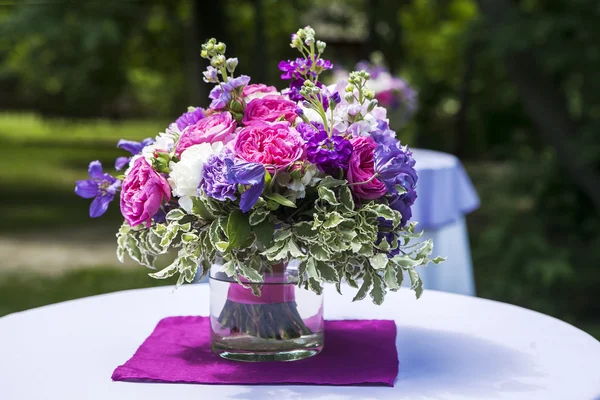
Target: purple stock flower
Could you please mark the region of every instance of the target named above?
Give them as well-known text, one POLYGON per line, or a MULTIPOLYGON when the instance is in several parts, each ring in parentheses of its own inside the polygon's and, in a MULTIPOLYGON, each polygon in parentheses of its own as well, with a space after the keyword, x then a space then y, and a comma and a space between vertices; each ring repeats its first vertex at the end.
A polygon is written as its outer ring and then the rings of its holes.
POLYGON ((102 166, 99 161, 92 161, 89 165, 88 172, 91 179, 85 180, 80 180, 76 181, 75 193, 83 198, 94 198, 90 206, 90 217, 95 218, 103 215, 106 211, 110 202, 111 202, 121 185, 121 181, 108 174, 103 172, 102 166))
POLYGON ((307 157, 308 161, 316 165, 321 171, 332 174, 336 173, 340 169, 347 170, 349 160, 353 150, 352 144, 345 137, 334 131, 332 136, 330 137, 320 124, 315 124, 316 127, 306 123, 302 123, 298 125, 297 129, 306 141, 307 157))
POLYGON ((383 120, 377 120, 377 130, 370 132, 371 135, 376 142, 381 145, 392 146, 398 141, 396 138, 396 134, 393 130, 389 129, 389 126, 387 122, 383 120))
POLYGON ((234 163, 233 159, 227 158, 224 161, 227 166, 228 172, 228 180, 234 184, 239 184, 245 186, 246 190, 241 194, 240 201, 240 208, 243 213, 248 212, 258 200, 265 186, 265 168, 262 164, 250 162, 239 161, 234 163))
POLYGON ((214 87, 210 92, 209 97, 212 101, 210 105, 210 108, 217 110, 223 109, 227 106, 231 99, 231 92, 236 89, 245 87, 250 81, 250 76, 242 75, 236 78, 231 78, 226 82, 214 87))
POLYGON ((175 122, 179 130, 182 131, 188 126, 196 124, 201 119, 205 118, 204 110, 199 107, 191 111, 185 113, 180 116, 175 122))
POLYGON ((229 179, 228 172, 228 168, 226 160, 231 160, 233 156, 231 151, 226 151, 219 154, 212 155, 204 166, 203 178, 200 184, 200 187, 208 197, 214 198, 220 201, 225 201, 225 199, 236 200, 237 194, 237 185, 229 179))
POLYGON ((381 144, 374 149, 375 170, 378 175, 378 179, 384 183, 389 194, 395 195, 398 194, 398 186, 400 186, 406 191, 414 190, 418 179, 415 167, 415 161, 412 157, 412 153, 408 150, 407 146, 402 146, 399 140, 386 144, 381 144))
MULTIPOLYGON (((120 148, 127 151, 133 155, 136 155, 141 153, 144 147, 153 143, 154 143, 154 139, 150 138, 146 138, 140 142, 133 141, 121 139, 117 144, 117 148, 120 148)), ((115 162, 115 169, 118 171, 125 167, 130 161, 132 157, 122 157, 117 158, 115 162)))

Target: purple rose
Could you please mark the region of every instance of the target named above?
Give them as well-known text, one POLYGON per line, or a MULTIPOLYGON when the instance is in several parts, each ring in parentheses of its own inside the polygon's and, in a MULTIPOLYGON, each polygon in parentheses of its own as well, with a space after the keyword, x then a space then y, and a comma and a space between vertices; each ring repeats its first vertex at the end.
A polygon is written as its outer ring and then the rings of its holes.
POLYGON ((134 163, 132 168, 123 181, 120 200, 121 213, 131 227, 143 224, 149 227, 153 218, 157 213, 162 205, 170 200, 171 196, 169 184, 166 179, 155 171, 144 157, 139 157, 134 163))
POLYGON ((297 116, 296 111, 297 106, 294 102, 287 100, 281 96, 274 95, 270 95, 263 98, 257 98, 249 102, 246 108, 242 122, 246 125, 256 120, 270 122, 275 122, 282 119, 292 123, 296 120, 297 116))
POLYGON ((233 132, 236 128, 236 124, 229 112, 222 112, 213 114, 184 129, 176 148, 175 153, 178 157, 186 148, 203 143, 228 142, 234 137, 233 132))
POLYGON ((353 152, 350 158, 347 173, 347 181, 352 184, 351 188, 355 196, 360 199, 372 200, 382 197, 386 192, 386 187, 382 181, 372 177, 375 175, 374 160, 374 151, 378 144, 370 137, 355 137, 350 141, 353 147, 353 152))

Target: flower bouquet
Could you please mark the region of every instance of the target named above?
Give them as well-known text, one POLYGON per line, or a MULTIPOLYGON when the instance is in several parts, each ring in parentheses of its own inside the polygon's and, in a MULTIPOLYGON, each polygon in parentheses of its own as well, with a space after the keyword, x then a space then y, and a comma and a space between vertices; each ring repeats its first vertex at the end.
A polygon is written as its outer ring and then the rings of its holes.
MULTIPOLYGON (((397 140, 395 132, 389 129, 385 108, 380 107, 373 91, 368 88, 369 72, 350 72, 348 79, 325 87, 318 78, 333 65, 322 57, 326 44, 315 39, 315 31, 308 26, 291 36, 291 47, 299 51, 302 57, 279 63, 283 79, 291 82, 284 91, 262 84, 251 84, 249 76, 235 74, 238 59, 225 57, 226 45, 211 39, 202 46, 202 56, 210 61, 203 80, 212 85, 209 108, 191 108, 155 138, 137 142, 122 140, 116 145, 132 154, 116 160, 116 170, 126 169, 117 179, 103 172, 99 161, 90 163, 88 180, 78 181, 74 192, 85 198, 94 198, 89 212, 92 217, 100 216, 120 189, 120 208, 125 221, 117 234, 117 256, 122 262, 125 255, 153 270, 156 258, 177 248, 175 260, 167 267, 149 275, 160 280, 178 274, 177 286, 210 275, 217 282, 227 282, 221 300, 212 298, 212 319, 215 341, 244 336, 244 344, 227 348, 251 353, 252 346, 273 343, 293 343, 285 349, 308 345, 305 339, 322 331, 322 292, 324 283, 333 283, 341 294, 343 281, 357 290, 354 301, 370 296, 375 304, 382 304, 387 290, 398 291, 406 273, 418 298, 423 288, 416 268, 442 259, 431 259, 432 241, 419 242, 410 210, 416 198, 417 177, 411 152, 397 140), (300 293, 317 295, 317 306, 306 316, 301 314, 300 293)), ((322 347, 322 336, 310 346, 322 347)))

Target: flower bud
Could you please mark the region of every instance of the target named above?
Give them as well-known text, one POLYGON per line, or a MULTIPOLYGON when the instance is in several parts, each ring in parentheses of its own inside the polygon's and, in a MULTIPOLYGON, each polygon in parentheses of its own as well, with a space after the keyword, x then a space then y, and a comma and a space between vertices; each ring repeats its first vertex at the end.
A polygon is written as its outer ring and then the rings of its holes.
POLYGON ((238 59, 236 58, 230 58, 226 60, 226 66, 227 70, 231 73, 233 73, 238 64, 238 59))
POLYGON ((378 104, 378 101, 375 99, 374 99, 370 101, 367 108, 367 112, 371 112, 378 104))
POLYGON ((226 45, 224 43, 220 42, 215 46, 215 49, 218 53, 223 54, 225 53, 226 49, 226 45))
POLYGON ((299 116, 303 116, 304 114, 304 112, 302 108, 298 107, 295 109, 295 113, 299 116))
POLYGON ((204 58, 208 58, 208 51, 206 50, 201 50, 201 57, 204 58))
POLYGON ((219 54, 214 57, 213 58, 211 61, 211 65, 216 68, 221 68, 225 63, 225 58, 224 56, 219 54))
POLYGON ((304 42, 307 45, 305 46, 309 46, 314 45, 315 41, 315 38, 312 36, 310 36, 306 38, 304 42))
POLYGON ((345 94, 344 99, 350 104, 352 104, 354 101, 355 100, 354 95, 352 92, 345 94))
POLYGON ((354 86, 350 84, 351 85, 346 86, 345 92, 346 91, 348 93, 353 93, 355 89, 355 87, 354 86))
POLYGON ((293 48, 302 48, 302 39, 297 34, 293 34, 291 38, 291 42, 290 46, 293 48))
POLYGON ((322 41, 318 40, 317 42, 316 40, 316 45, 319 53, 323 53, 326 47, 326 43, 322 41))
POLYGON ((363 95, 368 99, 373 99, 375 97, 375 93, 372 89, 368 89, 366 88, 364 89, 363 90, 363 95))

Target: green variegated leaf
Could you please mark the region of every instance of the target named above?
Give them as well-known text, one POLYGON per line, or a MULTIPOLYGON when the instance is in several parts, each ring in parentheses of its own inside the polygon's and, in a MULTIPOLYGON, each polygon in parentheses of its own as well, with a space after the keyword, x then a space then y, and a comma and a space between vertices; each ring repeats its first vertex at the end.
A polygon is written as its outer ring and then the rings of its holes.
POLYGON ((295 242, 291 239, 290 239, 288 243, 288 249, 291 257, 299 259, 304 258, 305 254, 299 249, 295 242))
POLYGON ((269 247, 273 241, 274 233, 274 224, 265 219, 264 221, 252 227, 252 230, 255 234, 257 238, 265 247, 269 247))
POLYGON ((303 241, 307 241, 311 242, 313 241, 317 241, 317 233, 315 229, 314 231, 310 222, 303 221, 303 222, 298 223, 293 227, 295 236, 302 239, 303 241))
POLYGON ((177 260, 172 263, 172 264, 165 268, 157 272, 147 274, 151 277, 155 279, 166 279, 172 276, 179 271, 178 266, 178 260, 177 260))
POLYGON ((196 197, 192 197, 193 206, 192 211, 192 213, 198 216, 204 220, 207 221, 211 221, 215 219, 214 215, 211 212, 200 198, 196 197))
POLYGON ((221 252, 223 252, 227 251, 230 247, 230 243, 226 241, 219 241, 214 244, 216 249, 221 252))
POLYGON ((389 259, 387 255, 383 253, 379 253, 369 258, 370 265, 376 270, 384 269, 388 265, 388 261, 389 259))
POLYGON ((323 288, 320 282, 317 280, 313 278, 309 278, 308 280, 308 284, 310 289, 311 290, 318 295, 321 295, 323 290, 323 288))
POLYGON ((347 184, 347 180, 340 180, 336 179, 331 176, 328 175, 319 182, 319 186, 320 186, 328 188, 332 188, 347 184))
POLYGON ((147 238, 147 242, 150 248, 157 254, 161 254, 166 251, 165 247, 161 246, 161 242, 162 238, 158 235, 154 229, 152 229, 148 234, 147 238))
POLYGON ((337 205, 341 204, 337 201, 335 193, 330 189, 324 186, 319 186, 318 189, 319 198, 327 202, 332 205, 337 205))
POLYGON ((306 263, 306 272, 308 277, 310 278, 319 279, 320 277, 316 262, 313 258, 309 258, 306 263))
POLYGON ((249 236, 251 231, 251 227, 248 220, 248 216, 244 214, 239 210, 236 210, 230 214, 228 219, 227 226, 227 233, 229 245, 228 250, 236 249, 241 247, 243 243, 247 240, 249 236))
POLYGON ((430 261, 434 263, 435 264, 439 264, 445 261, 446 261, 447 258, 445 257, 441 257, 439 256, 435 258, 430 261))
POLYGON ((326 249, 324 244, 318 243, 314 243, 309 247, 309 251, 312 256, 315 260, 322 261, 328 261, 330 257, 329 253, 326 249))
POLYGON ((350 188, 349 189, 346 185, 340 189, 340 197, 341 203, 344 207, 346 210, 351 212, 354 211, 355 205, 350 188))
POLYGON ((250 215, 249 220, 250 225, 254 226, 259 224, 265 220, 268 216, 270 213, 270 211, 264 208, 253 209, 250 215))
POLYGON ((393 264, 389 263, 386 268, 384 276, 384 278, 386 285, 391 289, 389 290, 395 291, 399 289, 401 282, 402 281, 398 282, 397 275, 398 271, 401 275, 403 270, 399 269, 395 269, 393 264))
POLYGON ((187 223, 179 225, 178 226, 176 222, 176 225, 174 225, 178 227, 178 231, 185 232, 189 231, 191 228, 191 224, 192 223, 188 222, 187 223))
POLYGON ((182 209, 177 208, 168 212, 166 216, 166 220, 169 221, 178 221, 182 219, 186 214, 185 213, 182 209))
POLYGON ((412 269, 408 269, 409 276, 411 281, 411 290, 414 290, 416 294, 417 300, 422 294, 423 290, 422 281, 420 277, 417 272, 413 269, 411 268, 412 269))
POLYGON ((230 277, 234 276, 235 272, 235 264, 231 261, 226 261, 221 267, 221 271, 225 273, 228 277, 230 277))
POLYGON ((352 301, 358 301, 364 299, 369 291, 373 282, 372 279, 370 271, 367 270, 364 277, 363 278, 363 282, 359 290, 355 296, 352 301))
POLYGON ((289 246, 288 248, 288 242, 279 242, 284 244, 279 249, 277 252, 273 252, 268 254, 267 257, 270 261, 278 261, 283 260, 287 258, 289 246))
POLYGON ((291 229, 278 229, 280 230, 276 230, 273 236, 273 240, 276 242, 280 242, 286 240, 291 237, 292 233, 291 229))
POLYGON ((238 265, 238 270, 244 278, 251 282, 255 282, 259 283, 263 281, 263 278, 261 274, 248 263, 244 262, 240 262, 238 265))
POLYGON ((188 232, 184 232, 186 233, 183 233, 181 238, 184 243, 194 243, 198 241, 199 239, 198 235, 188 232))
POLYGON ((378 204, 373 206, 373 211, 376 212, 377 216, 378 216, 392 222, 397 221, 402 218, 399 215, 399 213, 391 209, 390 207, 383 204, 378 204))
POLYGON ((383 303, 385 295, 385 286, 384 282, 379 275, 375 272, 372 273, 373 285, 372 289, 370 292, 370 296, 376 305, 380 305, 383 303))
POLYGON ((131 258, 138 263, 143 265, 143 260, 142 262, 143 255, 139 247, 139 244, 137 240, 134 236, 135 235, 128 235, 126 238, 125 246, 128 253, 131 258))
POLYGON ((278 193, 268 193, 264 195, 267 199, 271 200, 281 205, 292 208, 296 208, 296 206, 294 202, 288 199, 282 195, 278 193))
POLYGON ((336 227, 345 220, 344 219, 338 212, 333 211, 328 214, 326 219, 323 225, 324 228, 329 229, 336 227))
POLYGON ((324 282, 333 283, 338 283, 340 279, 339 280, 339 275, 337 270, 329 263, 325 262, 318 262, 317 266, 319 274, 321 278, 324 282))

